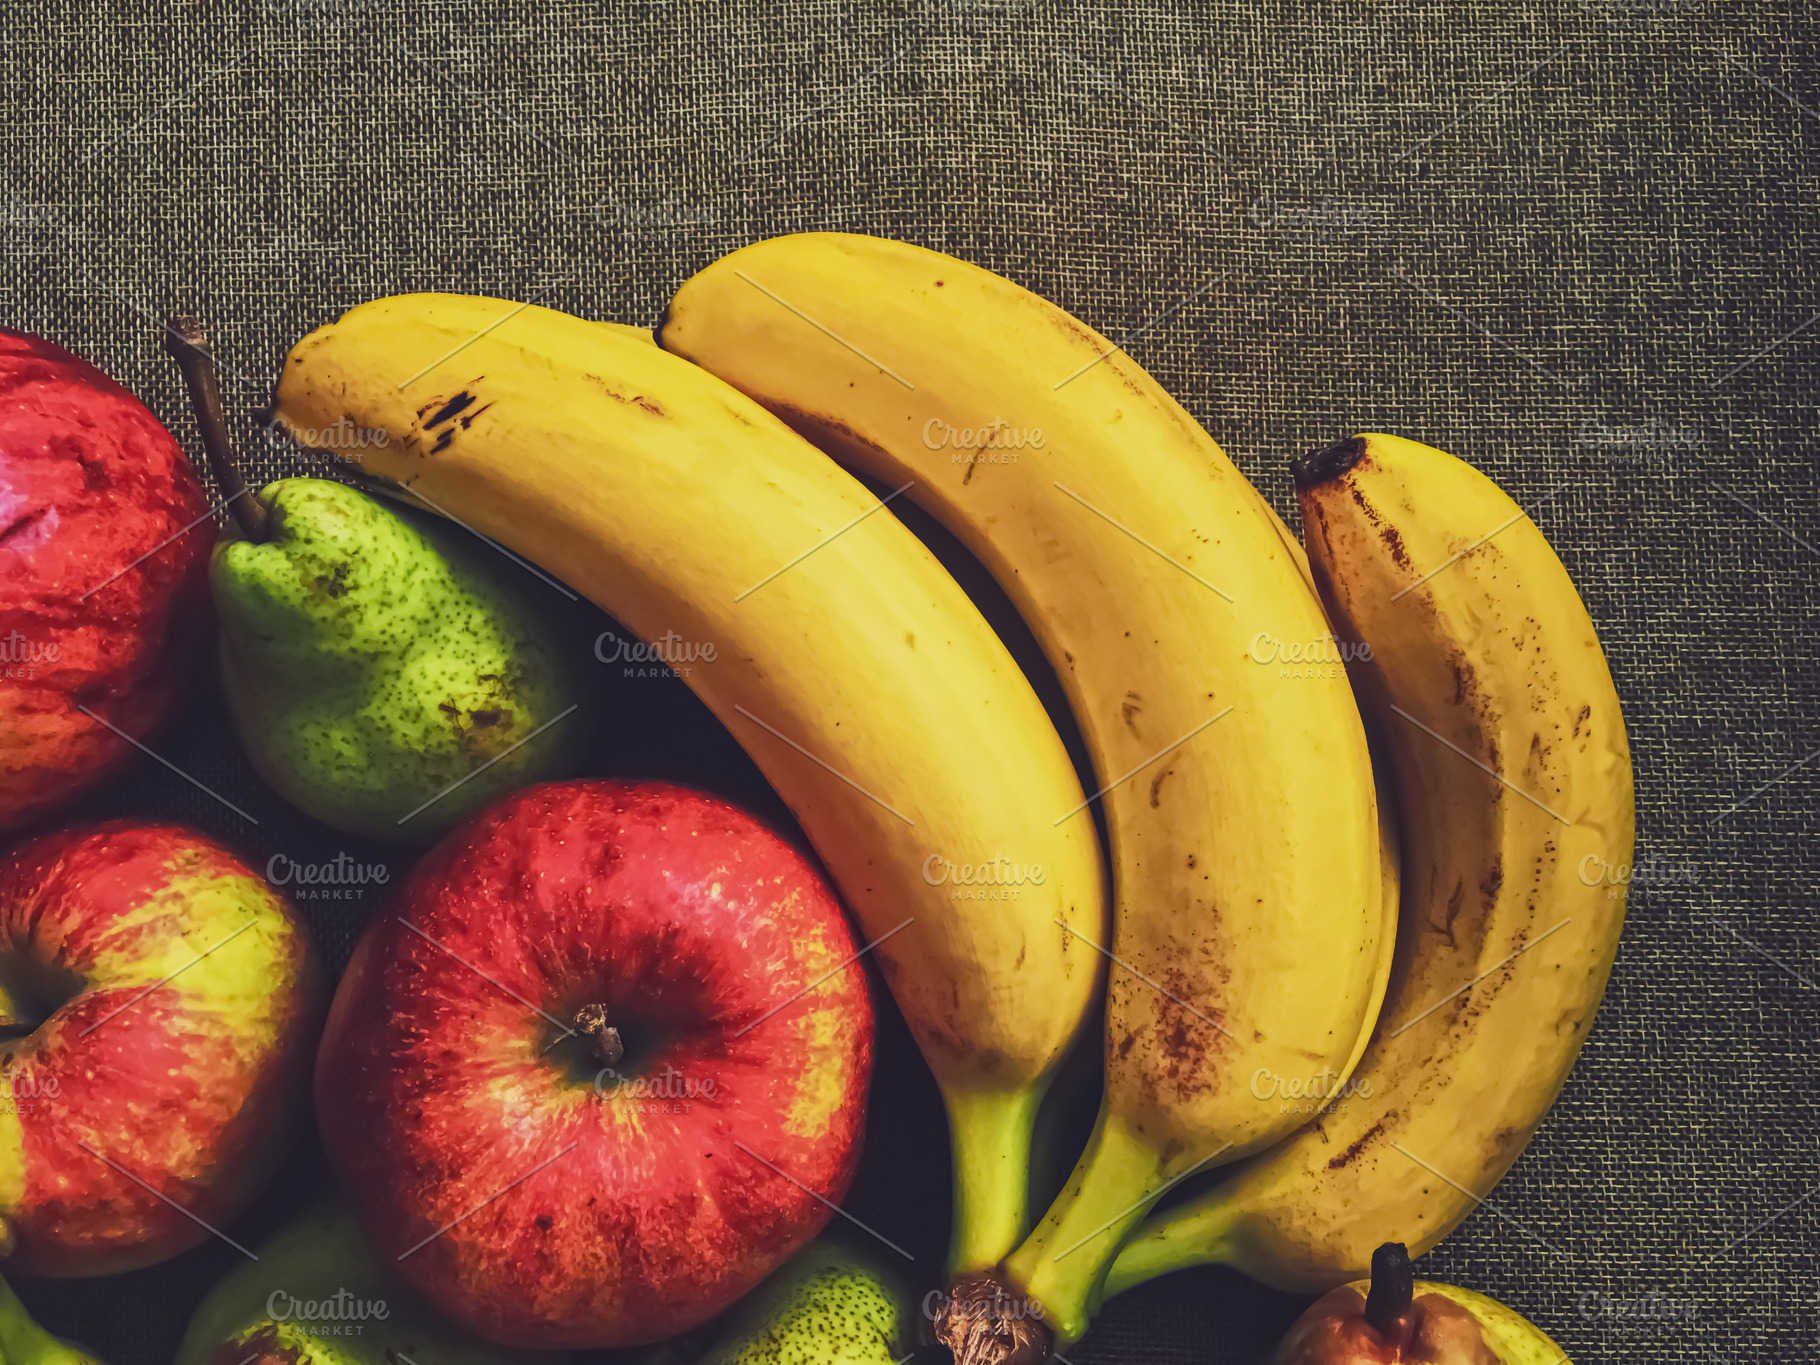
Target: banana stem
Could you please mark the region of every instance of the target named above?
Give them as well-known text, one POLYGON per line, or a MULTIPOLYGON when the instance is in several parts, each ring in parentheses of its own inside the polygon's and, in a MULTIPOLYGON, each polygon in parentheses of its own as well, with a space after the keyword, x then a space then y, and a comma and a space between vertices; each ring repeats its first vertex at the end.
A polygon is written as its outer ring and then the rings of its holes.
POLYGON ((1029 1165, 1034 1124, 1046 1086, 1034 1086, 1011 1092, 946 1092, 954 1175, 954 1211, 948 1265, 950 1279, 995 1268, 1025 1234, 1028 1224, 1029 1165))
POLYGON ((1142 1222, 1120 1250, 1090 1304, 1095 1313, 1104 1301, 1160 1276, 1199 1265, 1231 1263, 1234 1252, 1229 1238, 1239 1215, 1228 1188, 1216 1187, 1162 1213, 1151 1215, 1142 1222))
POLYGON ((29 1314, 5 1279, 0 1279, 0 1359, 9 1362, 80 1362, 87 1358, 39 1325, 29 1314))
POLYGON ((1089 1144, 1063 1192, 1036 1231, 1005 1263, 1009 1280, 1043 1308, 1043 1320, 1055 1334, 1054 1347, 1064 1349, 1085 1334, 1092 1300, 1129 1230, 1146 1214, 1151 1200, 1167 1183, 1155 1148, 1103 1108, 1089 1144))

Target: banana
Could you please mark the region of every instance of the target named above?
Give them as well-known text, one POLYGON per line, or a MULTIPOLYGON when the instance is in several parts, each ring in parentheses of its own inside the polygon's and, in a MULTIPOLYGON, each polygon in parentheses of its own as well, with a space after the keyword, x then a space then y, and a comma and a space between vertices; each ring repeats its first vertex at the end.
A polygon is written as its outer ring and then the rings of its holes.
MULTIPOLYGON (((966 543, 1011 596, 1062 680, 1104 790, 1117 904, 1109 983, 1105 1104, 1085 1155, 1042 1223, 993 1278, 958 1286, 942 1337, 962 1358, 1041 1351, 1045 1334, 971 1313, 971 1299, 1033 1298, 1058 1346, 1079 1338, 1093 1289, 1125 1232, 1174 1179, 1277 1141, 1302 1120, 1253 1096, 1254 1073, 1301 1079, 1344 1065, 1367 1029, 1381 933, 1380 861, 1370 762, 1359 716, 1341 669, 1292 680, 1257 660, 1253 641, 1314 642, 1326 634, 1320 607, 1250 485, 1190 416, 1129 358, 1063 311, 994 274, 920 248, 859 236, 814 233, 757 243, 712 265, 681 286, 659 328, 659 342, 745 391, 850 466, 907 493, 966 543)), ((1088 810, 1062 807, 1053 817, 1085 826, 1088 810)))
MULTIPOLYGON (((1388 990, 1395 954, 1401 895, 1401 846, 1398 804, 1390 784, 1388 759, 1383 754, 1383 741, 1368 720, 1366 728, 1378 822, 1380 866, 1380 915, 1376 967, 1371 983, 1366 1016, 1351 1053, 1333 1077, 1322 1083, 1337 1094, 1353 1076, 1374 1034, 1388 990)), ((1285 549, 1309 589, 1319 599, 1318 589, 1305 549, 1267 500, 1258 494, 1258 502, 1276 530, 1285 549)), ((1323 617, 1327 627, 1327 640, 1339 643, 1323 604, 1323 617)))
POLYGON ((1595 1015, 1615 953, 1625 906, 1603 871, 1630 864, 1634 830, 1631 766, 1620 706, 1589 615, 1542 533, 1492 481, 1434 448, 1373 434, 1341 442, 1296 464, 1312 564, 1333 618, 1348 638, 1368 642, 1372 657, 1357 670, 1361 702, 1388 742, 1403 808, 1404 898, 1395 968, 1381 1019, 1350 1094, 1286 1142, 1242 1167, 1225 1183, 1148 1221, 1122 1251, 1104 1288, 1109 1295, 1185 1265, 1221 1261, 1282 1290, 1321 1291, 1365 1274, 1379 1242, 1403 1241, 1419 1256, 1459 1225, 1516 1159, 1563 1085, 1595 1015))
POLYGON ((793 811, 863 929, 948 1103, 957 1179, 954 1255, 961 1265, 995 1263, 1025 1230, 1027 1193, 1004 1173, 1025 1170, 1034 1112, 1104 977, 1090 943, 1105 934, 1105 881, 1092 825, 1054 819, 1084 799, 1065 749, 1033 690, 976 609, 932 555, 854 479, 737 391, 627 331, 501 300, 416 294, 368 303, 300 341, 283 365, 274 418, 293 433, 334 429, 339 418, 387 435, 354 451, 366 472, 390 480, 567 581, 642 637, 686 652, 678 670, 748 752, 793 811))
POLYGON ((1361 1065, 1373 1037, 1385 1003, 1394 966, 1400 913, 1402 864, 1400 823, 1394 791, 1390 785, 1388 760, 1378 758, 1382 743, 1367 727, 1373 759, 1374 791, 1379 817, 1380 900, 1379 951, 1371 983, 1366 1019, 1347 1058, 1331 1077, 1321 1079, 1325 1094, 1311 1098, 1318 1100, 1343 1093, 1361 1065))
POLYGON ((650 329, 611 321, 597 320, 592 324, 623 338, 640 344, 655 346, 657 340, 650 329))
POLYGON ((54 1336, 34 1321, 9 1284, 0 1278, 0 1361, 7 1365, 102 1365, 101 1361, 84 1347, 54 1336))

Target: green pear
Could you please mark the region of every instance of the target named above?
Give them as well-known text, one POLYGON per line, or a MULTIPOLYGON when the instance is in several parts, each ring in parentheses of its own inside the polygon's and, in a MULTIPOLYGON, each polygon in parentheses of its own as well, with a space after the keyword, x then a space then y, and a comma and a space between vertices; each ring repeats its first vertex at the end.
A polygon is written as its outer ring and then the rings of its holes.
POLYGON ((53 1336, 35 1322, 7 1283, 0 1278, 0 1365, 101 1365, 99 1358, 79 1346, 53 1336))
POLYGON ((397 1365, 406 1358, 415 1365, 568 1365, 565 1353, 512 1351, 489 1344, 435 1316, 369 1249, 347 1209, 330 1203, 304 1214, 259 1249, 259 1260, 239 1266, 209 1292, 192 1318, 176 1357, 176 1365, 239 1365, 252 1358, 289 1365, 397 1365))
POLYGON ((548 618, 508 574, 524 573, 468 532, 330 480, 294 477, 268 485, 261 493, 263 539, 228 540, 216 546, 210 579, 223 631, 222 664, 231 718, 256 769, 285 798, 311 816, 352 834, 399 842, 425 842, 510 789, 572 772, 569 760, 578 750, 577 686, 548 618))
POLYGON ((916 1350, 918 1302, 896 1269, 868 1250, 857 1248, 840 1236, 824 1235, 771 1275, 726 1314, 699 1365, 894 1365, 916 1350))
POLYGON ((581 750, 576 684, 553 626, 503 556, 449 522, 385 503, 335 481, 306 478, 281 480, 252 497, 234 457, 212 350, 199 320, 180 317, 165 327, 166 347, 183 373, 209 466, 243 537, 218 544, 210 566, 211 587, 223 629, 222 664, 230 715, 251 761, 268 783, 301 810, 338 829, 381 840, 421 844, 512 788, 571 772, 567 758, 581 750))

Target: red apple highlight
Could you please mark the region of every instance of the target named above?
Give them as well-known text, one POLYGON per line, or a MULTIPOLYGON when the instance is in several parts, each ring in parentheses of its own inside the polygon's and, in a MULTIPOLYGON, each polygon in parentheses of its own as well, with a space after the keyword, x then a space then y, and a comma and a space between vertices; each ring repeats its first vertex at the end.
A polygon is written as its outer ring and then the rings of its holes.
POLYGON ((199 1243, 238 1214, 284 1158, 307 1099, 308 1065, 324 994, 315 954, 303 925, 281 896, 227 849, 185 827, 119 821, 73 828, 32 840, 0 859, 0 1082, 0 1244, 7 1270, 61 1276, 118 1273, 166 1259, 199 1243))
POLYGON ((517 1347, 590 1348, 648 1343, 684 1331, 727 1307, 817 1234, 848 1187, 859 1155, 872 1042, 869 990, 835 897, 797 851, 747 814, 703 794, 660 783, 568 782, 521 790, 446 836, 401 886, 389 913, 368 926, 334 1000, 316 1071, 317 1110, 328 1155, 367 1234, 443 1312, 496 1342, 517 1347))
POLYGON ((195 659, 207 653, 212 627, 206 569, 214 536, 203 491, 178 444, 141 403, 97 368, 46 341, 0 330, 0 830, 16 828, 100 785, 136 753, 109 725, 141 740, 169 713, 195 659))

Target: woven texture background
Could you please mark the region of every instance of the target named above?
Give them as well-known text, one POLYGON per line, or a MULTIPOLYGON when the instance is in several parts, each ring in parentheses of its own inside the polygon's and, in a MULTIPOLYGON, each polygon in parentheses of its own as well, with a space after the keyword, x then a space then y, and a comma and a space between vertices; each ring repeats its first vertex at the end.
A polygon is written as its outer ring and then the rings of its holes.
MULTIPOLYGON (((1810 1361, 1820 1354, 1820 1111, 1812 1081, 1820 971, 1814 832, 1820 751, 1815 357, 1820 346, 1820 88, 1814 11, 1668 0, 1514 6, 1098 3, 409 5, 378 0, 279 0, 253 9, 119 0, 10 14, 0 49, 0 325, 55 338, 119 376, 199 452, 157 319, 198 312, 216 338, 239 436, 262 478, 289 468, 252 424, 288 344, 357 301, 429 288, 537 299, 582 315, 651 324, 680 280, 730 248, 791 229, 834 228, 902 237, 998 270, 1121 338, 1294 521, 1286 459, 1351 430, 1397 431, 1472 460, 1535 512, 1585 594, 1624 699, 1636 765, 1640 855, 1686 871, 1636 898, 1606 1003, 1567 1094, 1494 1198, 1423 1265, 1429 1275, 1489 1291, 1542 1324, 1580 1361, 1810 1361), (1696 1317, 1623 1330, 1591 1305, 1650 1296, 1697 1303, 1696 1317)), ((258 816, 257 829, 150 763, 87 812, 176 815, 267 856, 389 858, 293 816, 251 774, 205 679, 159 752, 258 816)), ((1078 1365, 1199 1365, 1257 1360, 1301 1305, 1219 1270, 1159 1282, 1114 1303, 1072 1359, 1078 1365)), ((880 1068, 865 1176, 849 1207, 933 1267, 944 1235, 946 1161, 930 1081, 895 1033, 880 1068)), ((170 1265, 111 1281, 20 1286, 44 1321, 124 1363, 166 1361, 202 1289, 238 1258, 216 1242, 170 1265)), ((749 763, 678 683, 620 686, 622 725, 598 757, 600 770, 691 777, 776 811, 749 763)), ((254 1242, 320 1185, 308 1156, 233 1234, 254 1242)), ((306 904, 337 967, 372 906, 359 900, 306 904)))

